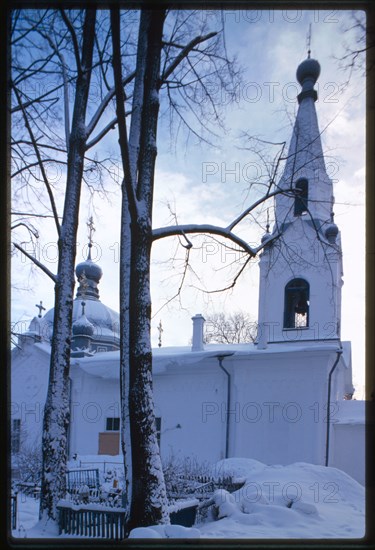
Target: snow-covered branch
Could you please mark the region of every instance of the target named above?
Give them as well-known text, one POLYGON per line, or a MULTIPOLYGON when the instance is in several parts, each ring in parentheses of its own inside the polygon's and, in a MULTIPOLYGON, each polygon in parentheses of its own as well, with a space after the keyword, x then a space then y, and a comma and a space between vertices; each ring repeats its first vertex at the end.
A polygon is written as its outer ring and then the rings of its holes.
POLYGON ((281 193, 285 194, 285 190, 280 188, 276 190, 276 191, 268 193, 264 196, 263 196, 258 200, 254 202, 251 206, 246 209, 234 220, 230 223, 226 229, 228 231, 232 231, 236 225, 237 225, 251 212, 261 204, 270 199, 281 193))
MULTIPOLYGON (((88 125, 87 126, 86 131, 87 137, 91 135, 102 115, 109 103, 115 96, 115 86, 113 86, 108 92, 97 109, 88 125)), ((135 75, 135 70, 127 76, 122 79, 122 86, 124 87, 134 79, 135 75)), ((112 125, 113 127, 117 122, 117 116, 108 126, 112 125)), ((100 138, 94 138, 96 139, 95 143, 101 139, 103 131, 99 133, 100 138)), ((93 144, 93 140, 89 143, 93 144)), ((89 144, 87 147, 89 148, 89 144)))
POLYGON ((180 225, 154 229, 152 233, 153 242, 154 241, 167 237, 179 235, 185 236, 185 234, 207 234, 218 235, 228 239, 235 243, 252 257, 256 256, 258 249, 252 247, 245 241, 235 234, 229 229, 214 225, 206 224, 187 224, 185 225, 180 225))
POLYGON ((86 150, 90 149, 92 147, 98 143, 108 132, 114 129, 117 123, 117 117, 114 117, 108 124, 89 142, 87 142, 86 146, 86 150))

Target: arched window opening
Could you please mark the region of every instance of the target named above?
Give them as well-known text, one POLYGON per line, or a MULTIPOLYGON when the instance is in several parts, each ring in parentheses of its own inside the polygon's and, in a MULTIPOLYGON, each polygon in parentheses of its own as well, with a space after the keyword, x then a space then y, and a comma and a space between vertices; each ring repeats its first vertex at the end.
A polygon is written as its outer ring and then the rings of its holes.
POLYGON ((303 178, 297 181, 295 187, 296 193, 294 209, 294 216, 298 216, 302 215, 307 212, 308 206, 308 183, 307 179, 303 178))
POLYGON ((309 327, 309 283, 303 279, 294 279, 286 285, 285 290, 284 317, 284 328, 292 328, 309 327))

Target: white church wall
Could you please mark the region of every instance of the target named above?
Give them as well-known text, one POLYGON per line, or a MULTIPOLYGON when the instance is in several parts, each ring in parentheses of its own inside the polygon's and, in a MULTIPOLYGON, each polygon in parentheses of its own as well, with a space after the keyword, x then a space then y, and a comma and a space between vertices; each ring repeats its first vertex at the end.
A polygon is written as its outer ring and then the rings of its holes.
POLYGON ((216 358, 211 364, 211 369, 195 368, 194 370, 183 367, 176 368, 174 373, 159 375, 154 375, 154 395, 156 415, 161 417, 161 453, 164 460, 171 456, 183 459, 187 457, 200 462, 209 461, 214 462, 224 457, 225 447, 225 426, 220 409, 226 390, 224 373, 219 372, 216 358), (220 414, 212 414, 218 410, 220 414))
POLYGON ((285 464, 300 461, 322 464, 324 459, 325 425, 323 416, 326 402, 325 392, 321 389, 326 387, 326 371, 329 354, 301 354, 297 352, 280 354, 268 354, 249 361, 245 361, 236 369, 234 377, 235 394, 234 401, 237 408, 237 416, 231 417, 233 429, 236 433, 235 443, 231 450, 231 456, 250 457, 268 464, 278 463, 285 464))
POLYGON ((332 453, 333 457, 329 465, 344 471, 363 485, 365 485, 365 423, 360 424, 335 424, 333 430, 333 438, 332 453))
POLYGON ((87 374, 81 371, 77 372, 72 370, 71 415, 69 453, 71 457, 75 453, 85 455, 99 454, 99 434, 107 431, 106 428, 106 418, 120 418, 120 397, 119 384, 118 380, 110 379, 105 379, 87 374))
POLYGON ((11 405, 10 409, 12 426, 14 420, 20 420, 21 438, 22 445, 31 448, 35 448, 41 442, 41 438, 43 422, 43 415, 46 398, 49 375, 49 353, 46 352, 42 344, 35 345, 30 343, 25 343, 22 349, 15 349, 12 353, 11 401, 11 405))
POLYGON ((365 401, 353 400, 345 400, 340 402, 340 406, 336 420, 332 425, 331 436, 332 439, 331 444, 329 465, 340 469, 346 472, 360 483, 365 485, 365 460, 366 456, 365 433, 365 401))

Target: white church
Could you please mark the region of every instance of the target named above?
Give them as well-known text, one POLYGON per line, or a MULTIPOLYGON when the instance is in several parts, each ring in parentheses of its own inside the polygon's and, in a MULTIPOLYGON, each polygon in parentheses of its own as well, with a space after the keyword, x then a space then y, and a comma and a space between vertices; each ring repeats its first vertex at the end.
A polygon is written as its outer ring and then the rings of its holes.
MULTIPOLYGON (((297 79, 302 88, 298 98, 299 105, 285 169, 278 185, 283 192, 275 197, 275 224, 263 237, 264 248, 259 259, 260 276, 257 342, 250 344, 204 344, 204 316, 196 313, 192 319, 192 346, 153 349, 153 387, 159 444, 162 457, 174 456, 213 462, 229 457, 249 457, 267 464, 287 464, 302 462, 339 467, 364 485, 365 475, 364 402, 350 399, 353 393, 350 342, 341 342, 340 335, 342 271, 342 253, 339 229, 333 220, 333 186, 326 170, 315 106, 317 93, 314 87, 320 72, 319 62, 309 57, 298 66, 297 79)), ((116 455, 120 454, 119 314, 104 305, 99 296, 98 286, 103 273, 90 256, 76 267, 77 278, 80 282, 74 302, 70 382, 71 420, 69 432, 69 455, 116 455)), ((12 352, 11 383, 12 442, 15 451, 25 439, 32 445, 40 445, 43 411, 47 390, 54 309, 35 317, 12 352)))

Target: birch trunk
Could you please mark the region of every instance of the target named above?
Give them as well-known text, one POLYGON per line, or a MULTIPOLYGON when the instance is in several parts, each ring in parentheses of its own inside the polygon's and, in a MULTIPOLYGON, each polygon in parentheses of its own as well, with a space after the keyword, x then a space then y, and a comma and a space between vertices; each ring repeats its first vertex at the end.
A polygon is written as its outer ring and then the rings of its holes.
POLYGON ((74 273, 78 219, 86 140, 85 120, 92 66, 96 12, 93 8, 86 11, 83 33, 81 67, 78 73, 72 125, 68 147, 68 163, 66 189, 63 217, 59 242, 59 258, 55 298, 54 330, 51 350, 50 371, 47 398, 44 412, 42 445, 43 455, 40 518, 44 516, 57 521, 56 503, 65 496, 65 477, 67 457, 67 433, 69 422, 69 390, 70 344, 73 305, 74 273))
POLYGON ((161 39, 165 15, 165 10, 143 10, 141 16, 142 21, 140 27, 147 37, 147 48, 144 53, 144 80, 138 163, 137 203, 137 212, 131 210, 131 252, 129 312, 130 316, 129 337, 129 408, 132 458, 132 493, 130 515, 128 528, 163 523, 169 523, 168 506, 164 479, 156 434, 152 384, 152 359, 150 330, 151 308, 150 283, 150 259, 152 239, 152 208, 155 162, 157 153, 156 142, 159 102, 161 39))
MULTIPOLYGON (((137 56, 131 118, 128 147, 124 147, 123 141, 127 139, 125 134, 124 139, 120 140, 120 145, 123 160, 128 166, 124 170, 125 177, 122 188, 121 230, 120 243, 120 377, 121 423, 121 444, 124 461, 125 493, 125 506, 127 519, 129 518, 132 495, 132 460, 129 403, 129 376, 130 372, 129 355, 129 335, 130 317, 129 313, 131 261, 131 223, 127 186, 132 186, 132 191, 135 195, 135 184, 137 180, 137 172, 140 143, 141 120, 144 90, 145 54, 147 47, 147 24, 145 17, 141 17, 137 45, 137 56)), ((119 58, 118 81, 122 81, 121 67, 119 58)), ((125 118, 125 109, 121 115, 125 118)))

